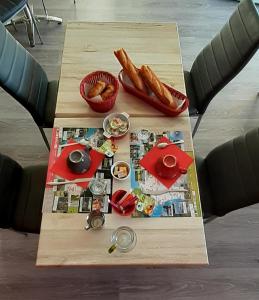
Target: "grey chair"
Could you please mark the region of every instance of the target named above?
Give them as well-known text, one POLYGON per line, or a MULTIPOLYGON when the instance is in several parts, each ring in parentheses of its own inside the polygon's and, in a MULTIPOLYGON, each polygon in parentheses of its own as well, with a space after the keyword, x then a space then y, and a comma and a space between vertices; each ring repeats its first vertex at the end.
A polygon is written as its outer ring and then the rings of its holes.
POLYGON ((22 22, 26 24, 27 31, 30 45, 32 47, 36 46, 35 45, 34 30, 34 26, 38 34, 41 44, 43 44, 37 25, 36 21, 27 0, 0 0, 0 21, 5 24, 12 23, 14 26, 15 22, 14 23, 13 19, 16 15, 22 11, 24 12, 25 17, 23 17, 19 18, 19 22, 22 22))
POLYGON ((222 216, 232 211, 254 204, 259 203, 259 128, 257 128, 222 145, 217 147, 208 154, 206 158, 196 157, 196 161, 203 215, 205 219, 214 216, 222 216))
POLYGON ((0 228, 12 228, 18 231, 37 233, 40 231, 42 205, 43 201, 47 170, 47 166, 40 165, 23 168, 16 162, 7 156, 0 154, 0 179, 1 177, 0 186, 0 228))
POLYGON ((57 97, 58 81, 49 81, 45 72, 38 62, 33 58, 29 52, 18 43, 6 29, 0 21, 0 86, 11 95, 22 105, 28 110, 38 126, 45 142, 49 150, 49 144, 43 129, 45 127, 53 127, 57 97))
POLYGON ((249 61, 257 50, 259 46, 259 17, 258 12, 252 0, 243 0, 239 5, 223 28, 203 50, 199 53, 192 66, 190 72, 184 72, 187 95, 190 101, 189 113, 191 117, 198 116, 193 132, 194 137, 202 117, 213 97, 236 76, 249 61))

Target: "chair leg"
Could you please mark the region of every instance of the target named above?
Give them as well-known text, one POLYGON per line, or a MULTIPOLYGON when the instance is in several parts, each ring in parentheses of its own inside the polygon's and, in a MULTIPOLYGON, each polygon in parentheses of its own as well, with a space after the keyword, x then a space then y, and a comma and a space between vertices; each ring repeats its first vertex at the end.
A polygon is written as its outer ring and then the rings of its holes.
POLYGON ((27 5, 28 9, 30 12, 32 18, 33 24, 34 25, 39 38, 41 44, 43 44, 43 43, 38 27, 37 22, 34 16, 33 9, 32 10, 28 4, 27 5))
POLYGON ((34 29, 34 24, 30 9, 29 8, 28 4, 27 4, 24 9, 24 13, 25 13, 27 19, 26 21, 27 35, 28 33, 29 43, 32 48, 33 47, 35 46, 34 29))
POLYGON ((193 138, 198 128, 201 121, 203 115, 201 113, 198 117, 193 130, 192 132, 192 136, 193 138))
POLYGON ((53 16, 49 16, 45 5, 44 0, 42 0, 42 3, 45 15, 35 15, 35 18, 38 20, 44 20, 48 22, 55 22, 59 24, 62 24, 63 20, 61 18, 53 16))
POLYGON ((38 127, 40 131, 42 136, 47 148, 49 149, 47 150, 50 150, 50 146, 48 140, 44 131, 43 127, 39 126, 38 127))

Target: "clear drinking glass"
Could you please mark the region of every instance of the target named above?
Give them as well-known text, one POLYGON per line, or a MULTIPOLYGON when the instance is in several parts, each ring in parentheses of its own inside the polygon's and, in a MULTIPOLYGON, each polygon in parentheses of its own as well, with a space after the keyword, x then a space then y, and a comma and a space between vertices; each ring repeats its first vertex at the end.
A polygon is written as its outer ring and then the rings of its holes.
POLYGON ((120 252, 128 252, 134 248, 136 244, 137 240, 137 237, 135 232, 130 228, 126 226, 123 226, 118 228, 112 233, 112 235, 111 239, 112 245, 107 252, 111 253, 116 249, 120 252))
POLYGON ((107 183, 106 182, 104 179, 93 178, 90 182, 89 184, 89 188, 92 194, 95 195, 102 195, 106 194, 107 183))

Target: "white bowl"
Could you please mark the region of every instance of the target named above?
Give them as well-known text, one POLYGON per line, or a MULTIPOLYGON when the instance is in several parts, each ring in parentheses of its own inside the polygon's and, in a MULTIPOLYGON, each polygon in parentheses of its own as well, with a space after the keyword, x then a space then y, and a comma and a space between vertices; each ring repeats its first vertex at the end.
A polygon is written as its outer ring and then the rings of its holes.
POLYGON ((127 162, 123 161, 118 161, 114 163, 111 167, 111 173, 114 179, 122 181, 128 179, 130 175, 130 166, 127 162), (127 167, 129 171, 127 176, 122 178, 118 178, 118 177, 114 175, 114 168, 118 165, 119 165, 122 164, 126 166, 127 166, 127 167))
POLYGON ((104 136, 108 137, 106 138, 112 138, 110 137, 116 138, 120 138, 125 135, 126 135, 129 130, 130 126, 129 115, 127 113, 123 112, 124 113, 113 113, 106 116, 103 122, 104 136), (114 118, 117 117, 118 117, 127 122, 128 127, 126 131, 124 133, 117 135, 113 135, 106 131, 107 127, 107 125, 110 119, 114 118))

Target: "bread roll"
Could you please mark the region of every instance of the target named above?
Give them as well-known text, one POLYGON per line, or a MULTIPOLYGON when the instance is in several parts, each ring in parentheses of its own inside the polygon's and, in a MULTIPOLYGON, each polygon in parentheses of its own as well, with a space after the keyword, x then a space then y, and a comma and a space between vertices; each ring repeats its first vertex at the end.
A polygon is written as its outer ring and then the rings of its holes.
POLYGON ((135 87, 139 90, 143 92, 147 92, 146 91, 145 85, 141 77, 140 75, 139 77, 139 72, 138 70, 132 62, 124 49, 120 49, 116 51, 114 51, 114 53, 123 68, 127 75, 130 79, 135 87))
POLYGON ((102 99, 105 100, 111 96, 112 96, 113 92, 114 94, 115 89, 114 85, 110 84, 108 84, 106 88, 101 94, 102 99))
POLYGON ((178 105, 177 101, 166 87, 159 79, 156 75, 150 68, 149 66, 143 65, 140 70, 140 73, 145 82, 148 86, 150 88, 160 101, 169 106, 173 109, 176 109, 178 105))
POLYGON ((91 98, 95 97, 99 95, 103 92, 106 87, 106 83, 103 81, 97 81, 97 83, 95 83, 93 87, 89 90, 87 95, 90 99, 91 98))

